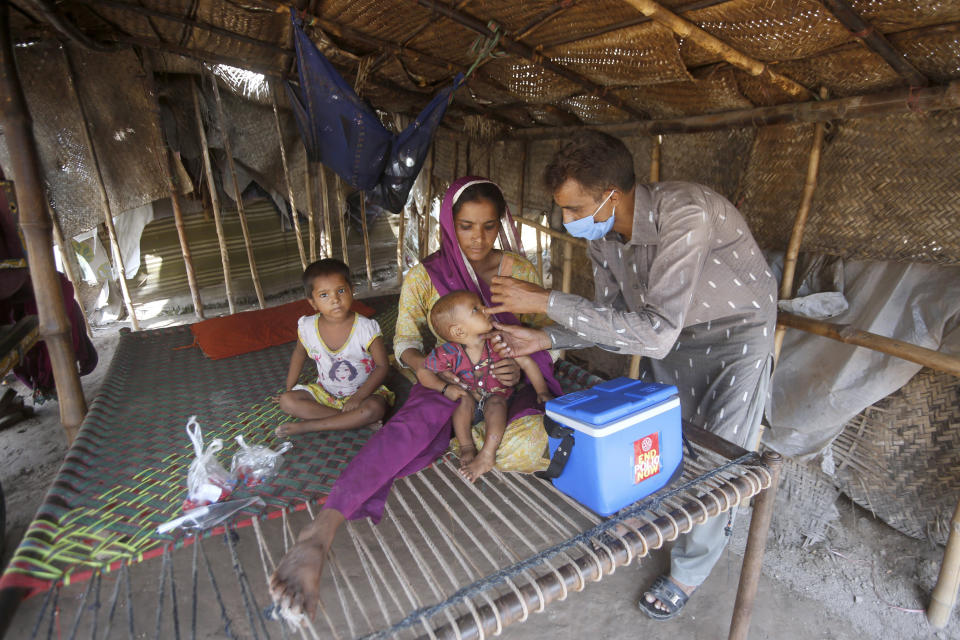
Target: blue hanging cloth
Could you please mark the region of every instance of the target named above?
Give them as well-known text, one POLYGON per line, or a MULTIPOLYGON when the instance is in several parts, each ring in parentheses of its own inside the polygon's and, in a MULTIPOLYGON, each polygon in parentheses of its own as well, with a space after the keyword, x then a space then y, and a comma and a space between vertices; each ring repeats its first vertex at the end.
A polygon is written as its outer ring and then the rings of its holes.
POLYGON ((463 74, 458 74, 451 87, 441 91, 401 133, 395 135, 386 129, 370 106, 361 100, 304 32, 298 19, 291 11, 293 24, 300 88, 285 83, 292 108, 310 161, 322 163, 333 170, 350 185, 365 192, 368 201, 395 213, 402 211, 414 182, 424 162, 434 133, 444 115, 453 93, 463 82, 463 74))

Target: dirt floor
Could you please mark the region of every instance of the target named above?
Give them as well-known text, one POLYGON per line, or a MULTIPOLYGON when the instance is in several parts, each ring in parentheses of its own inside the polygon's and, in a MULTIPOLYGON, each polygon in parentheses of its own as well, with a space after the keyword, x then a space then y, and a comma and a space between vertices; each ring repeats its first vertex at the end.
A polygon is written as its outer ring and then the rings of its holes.
MULTIPOLYGON (((935 582, 944 550, 927 542, 911 539, 886 526, 867 512, 841 499, 841 518, 831 527, 826 541, 807 548, 784 547, 769 539, 750 638, 848 639, 861 638, 960 638, 959 614, 955 612, 949 626, 937 632, 927 624, 923 611, 935 582)), ((601 630, 605 638, 717 638, 726 636, 749 519, 743 512, 736 522, 731 544, 709 578, 678 619, 664 623, 652 623, 635 608, 643 588, 667 565, 664 553, 620 570, 605 580, 504 632, 507 637, 521 639, 543 638, 549 634, 559 638, 582 638, 601 630)), ((0 481, 6 494, 7 520, 3 564, 8 561, 58 469, 67 448, 55 401, 36 407, 36 416, 0 433, 0 481)), ((119 323, 93 329, 100 361, 96 371, 82 379, 88 402, 97 394, 117 343, 119 329, 129 323, 119 323)), ((160 316, 142 323, 145 329, 192 322, 192 316, 160 316)), ((7 637, 25 637, 30 631, 13 626, 7 637)))

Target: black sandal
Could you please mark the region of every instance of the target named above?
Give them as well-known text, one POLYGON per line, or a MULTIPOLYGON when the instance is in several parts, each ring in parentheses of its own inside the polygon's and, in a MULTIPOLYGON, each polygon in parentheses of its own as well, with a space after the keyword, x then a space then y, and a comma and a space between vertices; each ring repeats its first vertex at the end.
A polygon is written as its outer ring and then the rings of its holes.
POLYGON ((668 620, 678 615, 690 597, 675 583, 666 575, 660 575, 645 592, 639 601, 638 606, 649 617, 655 620, 668 620), (665 606, 667 610, 662 610, 656 607, 657 600, 665 606), (654 596, 655 602, 648 602, 646 596, 654 596))

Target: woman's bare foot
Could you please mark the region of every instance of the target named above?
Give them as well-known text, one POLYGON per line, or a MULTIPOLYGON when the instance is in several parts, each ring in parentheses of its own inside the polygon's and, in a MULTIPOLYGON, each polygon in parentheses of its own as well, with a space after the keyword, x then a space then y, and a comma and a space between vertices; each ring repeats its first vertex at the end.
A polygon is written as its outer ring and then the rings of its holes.
POLYGON ((282 559, 270 578, 270 594, 285 619, 291 621, 300 619, 304 612, 312 618, 315 612, 319 598, 319 585, 327 553, 338 528, 345 520, 342 514, 332 509, 324 509, 300 534, 297 542, 282 559))
POLYGON ((495 454, 481 451, 476 456, 470 463, 461 465, 460 473, 468 480, 472 483, 476 481, 480 476, 489 471, 494 467, 495 459, 495 454))
POLYGON ((270 579, 270 594, 285 619, 294 620, 304 612, 312 618, 316 609, 319 593, 319 585, 328 547, 321 541, 311 538, 299 542, 292 547, 278 565, 270 579))

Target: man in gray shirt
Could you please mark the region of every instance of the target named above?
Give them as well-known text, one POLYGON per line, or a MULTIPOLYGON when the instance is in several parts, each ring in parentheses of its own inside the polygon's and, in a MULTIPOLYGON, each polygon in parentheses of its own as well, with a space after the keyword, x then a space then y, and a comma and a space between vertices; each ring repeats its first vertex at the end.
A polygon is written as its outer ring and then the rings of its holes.
MULTIPOLYGON (((557 324, 542 330, 498 325, 505 353, 519 356, 543 349, 566 349, 599 346, 608 350, 647 356, 644 378, 678 387, 683 418, 745 448, 755 447, 771 370, 776 307, 776 283, 742 216, 728 200, 705 186, 678 182, 636 184, 632 156, 620 139, 595 131, 584 131, 559 150, 545 171, 545 180, 563 214, 564 224, 570 234, 587 239, 595 283, 595 300, 546 289, 510 278, 496 277, 492 283, 493 312, 546 313, 557 324)), ((676 615, 699 584, 705 580, 725 547, 727 518, 717 517, 680 538, 672 550, 670 574, 659 577, 643 595, 638 605, 652 618, 667 619, 676 615)))

